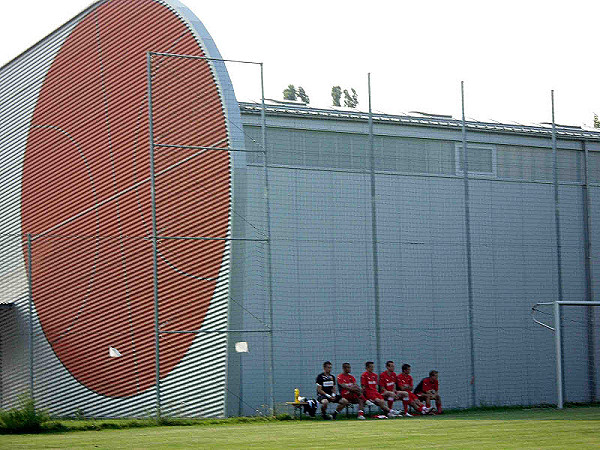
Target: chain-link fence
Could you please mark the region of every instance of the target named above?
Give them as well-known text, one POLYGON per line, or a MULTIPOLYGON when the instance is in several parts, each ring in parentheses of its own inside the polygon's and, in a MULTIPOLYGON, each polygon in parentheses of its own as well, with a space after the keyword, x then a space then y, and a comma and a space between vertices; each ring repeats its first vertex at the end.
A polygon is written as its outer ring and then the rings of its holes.
MULTIPOLYGON (((324 360, 333 361, 335 374, 349 361, 358 379, 366 361, 374 361, 379 372, 387 360, 411 364, 416 383, 432 369, 438 370, 445 407, 556 403, 555 351, 552 333, 530 320, 534 303, 561 300, 593 301, 598 290, 597 247, 600 183, 600 133, 573 128, 492 124, 419 114, 397 116, 265 101, 238 104, 227 76, 226 59, 206 56, 183 30, 180 38, 148 48, 102 48, 102 78, 71 90, 41 89, 31 124, 2 128, 3 156, 0 279, 1 408, 13 406, 19 393, 30 392, 38 404, 57 415, 120 416, 169 415, 202 417, 280 413, 298 388, 302 396, 315 397, 315 379, 324 360), (121 53, 147 56, 146 63, 125 64, 121 53), (79 123, 82 107, 88 124, 79 123)), ((597 401, 600 340, 597 311, 585 307, 564 314, 564 352, 566 401, 597 401)), ((60 53, 45 80, 63 80, 72 54, 60 53)), ((75 29, 82 37, 103 26, 100 12, 94 23, 75 29)))
MULTIPOLYGON (((223 305, 208 323, 205 316, 208 303, 201 301, 204 285, 219 276, 205 271, 223 252, 223 240, 179 239, 162 231, 157 250, 160 341, 161 401, 164 413, 183 415, 210 415, 215 413, 201 405, 212 392, 224 396, 228 415, 268 413, 273 405, 280 410, 296 388, 309 397, 314 396, 314 380, 322 362, 330 359, 338 371, 342 362, 351 362, 358 379, 365 361, 378 359, 380 369, 388 359, 412 364, 416 379, 434 368, 440 371, 446 406, 556 403, 553 333, 534 324, 528 312, 535 302, 559 299, 552 158, 538 158, 542 166, 523 167, 535 157, 521 154, 517 163, 506 165, 507 154, 530 151, 526 146, 495 144, 495 175, 469 177, 471 209, 472 309, 469 305, 463 176, 459 174, 410 174, 376 171, 375 204, 371 200, 371 171, 310 166, 309 162, 269 165, 270 190, 271 256, 267 230, 264 159, 256 157, 234 174, 235 184, 229 275, 223 286, 223 305), (545 174, 539 181, 500 175, 516 171, 545 174), (201 385, 220 371, 227 374, 203 391, 201 385), (376 236, 371 225, 373 205, 377 214, 376 236), (373 264, 373 238, 379 258, 376 271, 373 264), (375 271, 379 284, 376 302, 375 271)), ((39 404, 66 416, 80 408, 92 415, 139 415, 155 413, 155 338, 151 232, 146 236, 50 235, 36 234, 2 237, 2 406, 13 405, 15 394, 31 390, 39 404), (131 397, 123 408, 114 398, 131 397)), ((585 182, 584 163, 597 153, 561 149, 565 178, 558 182, 562 256, 563 300, 584 300, 596 282, 593 248, 598 186, 585 182), (593 250, 586 261, 586 244, 593 250)), ((564 313, 565 397, 567 401, 596 401, 599 348, 596 315, 581 308, 564 313)), ((285 139, 312 139, 316 131, 267 128, 268 148, 287 149, 285 139)), ((422 139, 422 149, 447 147, 444 158, 452 159, 456 145, 422 139)), ((247 148, 260 147, 258 128, 246 125, 247 148)), ((334 128, 325 132, 323 151, 328 139, 369 141, 359 137, 340 135, 334 128)), ((400 150, 419 143, 411 138, 388 139, 400 150)), ((363 148, 362 164, 368 166, 368 148, 363 148)), ((301 152, 316 149, 287 144, 301 152)), ((90 224, 104 213, 98 207, 90 224)), ((538 147, 530 153, 553 152, 538 147)), ((177 224, 186 225, 176 212, 177 224)))

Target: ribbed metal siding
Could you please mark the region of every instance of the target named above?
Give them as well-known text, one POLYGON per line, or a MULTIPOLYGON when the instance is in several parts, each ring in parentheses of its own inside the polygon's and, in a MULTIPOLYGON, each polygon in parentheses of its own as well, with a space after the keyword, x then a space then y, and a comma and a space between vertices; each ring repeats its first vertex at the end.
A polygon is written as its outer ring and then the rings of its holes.
MULTIPOLYGON (((220 57, 206 52, 203 41, 208 34, 180 3, 145 0, 116 0, 99 2, 1 70, 3 105, 9 105, 2 113, 2 162, 11 162, 0 181, 12 201, 1 220, 3 233, 33 233, 32 285, 37 316, 34 324, 35 398, 55 413, 70 414, 78 407, 93 415, 140 415, 154 409, 154 368, 153 291, 150 215, 146 51, 152 51, 220 57), (123 358, 108 358, 108 346, 118 348, 123 358)), ((223 151, 205 152, 181 163, 193 153, 187 150, 159 149, 156 157, 157 227, 161 236, 226 237, 230 236, 231 181, 230 154, 223 151)), ((228 75, 205 60, 153 57, 154 142, 165 144, 225 147, 232 146, 225 111, 233 109, 217 79, 228 75)), ((162 330, 223 329, 227 323, 229 245, 224 241, 192 241, 164 240, 159 243, 159 299, 162 330)), ((226 339, 223 335, 170 334, 161 336, 161 374, 164 412, 182 415, 224 415, 226 339)), ((27 371, 2 386, 9 388, 26 385, 27 371)), ((22 274, 19 290, 27 294, 22 274)), ((20 335, 24 335, 28 325, 22 321, 20 335)), ((11 252, 16 253, 18 244, 12 243, 11 252)), ((222 84, 230 89, 229 79, 222 84)))

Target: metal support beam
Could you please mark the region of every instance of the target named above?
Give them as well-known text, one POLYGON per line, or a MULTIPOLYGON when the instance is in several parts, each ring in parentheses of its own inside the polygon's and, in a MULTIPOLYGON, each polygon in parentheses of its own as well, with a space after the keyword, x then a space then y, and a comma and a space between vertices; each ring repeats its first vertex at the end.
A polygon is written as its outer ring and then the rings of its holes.
MULTIPOLYGON (((590 209, 589 186, 589 153, 585 141, 581 141, 582 149, 584 153, 584 164, 583 171, 584 181, 582 186, 583 206, 583 223, 584 245, 584 263, 586 286, 586 299, 589 303, 593 301, 593 290, 591 249, 590 226, 590 217, 589 213, 590 209)), ((589 398, 590 402, 597 402, 596 391, 597 387, 595 366, 596 362, 595 352, 594 317, 591 306, 586 309, 587 335, 588 365, 588 387, 590 395, 589 398)))
POLYGON ((378 254, 377 231, 376 189, 375 168, 374 137, 373 130, 372 98, 371 91, 371 74, 368 72, 368 104, 369 108, 368 113, 369 141, 370 169, 371 216, 372 232, 372 251, 373 273, 374 300, 375 318, 376 359, 375 364, 376 368, 381 368, 382 359, 381 344, 381 328, 380 305, 379 273, 378 254))
POLYGON ((270 350, 269 377, 270 408, 273 415, 276 415, 274 397, 274 338, 273 334, 274 322, 274 313, 272 289, 272 260, 271 237, 270 197, 270 192, 268 162, 269 153, 267 149, 266 124, 266 113, 264 89, 264 66, 260 62, 261 96, 261 125, 262 141, 264 153, 265 183, 265 207, 266 221, 267 243, 267 277, 268 281, 267 288, 268 303, 269 309, 269 344, 270 350))
POLYGON ((476 406, 475 359, 474 336, 474 319, 473 290, 472 259, 471 238, 470 215, 470 199, 468 169, 468 157, 466 131, 465 102, 464 95, 464 81, 461 81, 462 126, 462 147, 463 171, 464 193, 465 215, 466 261, 467 259, 467 283, 468 305, 469 338, 470 346, 471 384, 471 405, 476 406))
POLYGON ((29 376, 30 394, 32 399, 34 399, 34 344, 33 321, 34 320, 33 313, 33 293, 32 291, 33 287, 32 282, 32 237, 30 233, 26 234, 27 240, 27 248, 28 282, 28 290, 29 336, 29 368, 30 372, 29 376))
MULTIPOLYGON (((558 155, 556 133, 555 113, 554 90, 551 90, 552 136, 553 168, 554 202, 556 243, 557 261, 557 289, 558 301, 563 301, 562 265, 562 245, 560 221, 559 188, 558 159, 558 155)), ((560 349, 560 353, 561 359, 563 354, 562 349, 562 340, 559 341, 560 349)), ((564 389, 564 384, 561 388, 561 393, 564 389)), ((561 374, 561 383, 563 383, 563 379, 561 374)), ((560 361, 561 367, 564 361, 560 361)))
POLYGON ((563 407, 563 379, 562 368, 561 323, 561 306, 560 302, 555 302, 554 305, 555 345, 556 374, 557 396, 557 407, 562 410, 563 407))
POLYGON ((160 341, 159 318, 158 274, 157 226, 156 209, 156 196, 155 173, 153 122, 152 87, 152 56, 150 52, 147 53, 147 75, 149 127, 150 175, 151 207, 152 211, 152 238, 153 260, 153 279, 154 301, 154 317, 155 339, 155 373, 156 395, 156 410, 157 420, 161 415, 160 369, 160 341))
POLYGON ((552 140, 553 162, 553 173, 554 195, 555 217, 556 242, 557 254, 557 263, 558 301, 563 301, 562 269, 562 256, 561 233, 560 221, 559 202, 558 163, 558 156, 556 134, 555 113, 554 90, 551 90, 552 125, 552 140))

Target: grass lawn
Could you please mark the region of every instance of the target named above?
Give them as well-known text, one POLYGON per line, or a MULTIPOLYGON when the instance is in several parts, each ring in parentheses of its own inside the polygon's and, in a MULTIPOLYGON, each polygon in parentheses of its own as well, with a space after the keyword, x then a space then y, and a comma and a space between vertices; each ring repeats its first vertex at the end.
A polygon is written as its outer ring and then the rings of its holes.
POLYGON ((307 448, 378 448, 402 446, 406 448, 564 448, 600 448, 600 407, 581 407, 562 410, 544 409, 532 409, 457 413, 434 417, 422 417, 359 421, 355 419, 332 421, 310 420, 218 425, 159 427, 30 435, 0 435, 0 448, 12 449, 39 448, 109 448, 148 449, 157 448, 277 448, 286 447, 307 448))

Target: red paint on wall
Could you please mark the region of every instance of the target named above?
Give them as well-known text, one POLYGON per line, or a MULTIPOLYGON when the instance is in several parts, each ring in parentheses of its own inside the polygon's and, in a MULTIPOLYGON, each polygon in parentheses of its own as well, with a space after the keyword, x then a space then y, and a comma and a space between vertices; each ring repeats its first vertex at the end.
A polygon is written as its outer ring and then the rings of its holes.
MULTIPOLYGON (((22 187, 22 232, 36 234, 51 231, 33 241, 32 264, 33 297, 43 331, 60 361, 78 381, 99 394, 116 397, 132 396, 154 386, 154 309, 150 188, 149 151, 146 68, 146 51, 153 51, 204 56, 190 30, 168 8, 150 0, 113 0, 91 11, 70 33, 52 64, 39 95, 26 148, 22 187), (108 358, 108 346, 116 347, 124 357, 108 358), (140 182, 139 187, 120 196, 123 191, 140 182)), ((230 200, 230 162, 228 152, 156 148, 157 227, 159 235, 225 237, 228 231, 230 200), (167 169, 193 155, 191 159, 175 169, 167 169)), ((226 147, 229 143, 221 98, 206 60, 153 57, 153 90, 155 143, 226 147)), ((226 249, 225 241, 188 241, 160 240, 159 275, 160 317, 163 330, 200 329, 212 299, 226 249)), ((170 334, 161 336, 161 379, 168 375, 184 356, 195 335, 170 334)))

